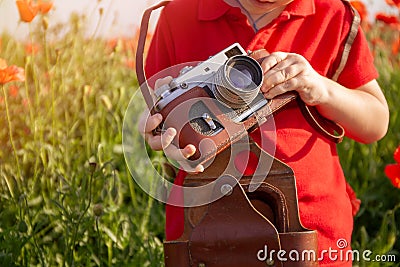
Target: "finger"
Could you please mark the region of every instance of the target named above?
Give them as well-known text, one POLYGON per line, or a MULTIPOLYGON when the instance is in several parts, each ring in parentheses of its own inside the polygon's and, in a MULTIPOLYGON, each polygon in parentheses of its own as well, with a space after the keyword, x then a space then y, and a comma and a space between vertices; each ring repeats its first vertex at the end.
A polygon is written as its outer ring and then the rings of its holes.
POLYGON ((203 172, 204 170, 204 166, 201 164, 197 165, 194 167, 190 164, 190 160, 186 159, 178 161, 180 168, 189 173, 194 173, 194 174, 203 172))
POLYGON ((156 89, 162 86, 163 85, 168 84, 174 79, 170 76, 166 76, 166 77, 156 80, 155 85, 155 89, 156 89))
POLYGON ((269 71, 264 75, 264 79, 265 79, 267 83, 275 84, 276 85, 284 82, 298 75, 301 71, 300 66, 297 64, 291 64, 291 62, 287 62, 280 64, 269 71))
POLYGON ((162 150, 162 146, 161 135, 154 135, 151 133, 146 133, 145 135, 145 139, 147 143, 151 148, 153 150, 157 151, 162 150))
POLYGON ((269 74, 272 73, 279 71, 281 71, 293 65, 295 65, 297 64, 297 60, 295 58, 291 57, 288 57, 286 58, 275 65, 270 69, 267 71, 263 73, 267 75, 269 74))
POLYGON ((150 132, 157 128, 157 126, 161 123, 163 118, 161 114, 157 113, 150 116, 147 112, 142 114, 139 123, 139 130, 142 134, 150 132))
POLYGON ((151 117, 148 109, 145 109, 141 114, 139 118, 138 129, 140 133, 140 134, 144 135, 144 134, 146 131, 146 126, 147 122, 149 119, 151 117))
POLYGON ((176 129, 172 128, 168 128, 161 136, 161 143, 162 147, 164 150, 169 146, 170 146, 177 133, 176 129))
POLYGON ((271 54, 266 50, 264 49, 260 49, 252 52, 251 51, 250 57, 251 57, 257 61, 261 64, 264 59, 269 55, 271 54))
POLYGON ((155 113, 157 114, 152 115, 148 121, 147 120, 145 131, 146 129, 146 132, 152 131, 158 127, 161 123, 163 120, 163 116, 159 113, 155 113))
POLYGON ((200 173, 204 171, 204 169, 203 165, 200 164, 198 165, 194 168, 190 168, 189 170, 185 170, 185 171, 195 173, 200 173))
POLYGON ((280 52, 275 52, 265 57, 261 64, 261 66, 265 73, 271 69, 279 63, 283 61, 288 57, 288 53, 280 52))
POLYGON ((146 132, 145 135, 145 139, 149 145, 153 150, 164 150, 171 145, 171 144, 173 140, 176 135, 176 130, 173 128, 169 128, 161 135, 153 135, 152 132, 146 132))
POLYGON ((185 147, 186 148, 180 149, 172 144, 171 145, 164 149, 164 152, 168 158, 177 161, 179 165, 184 171, 192 173, 196 173, 203 172, 204 170, 204 166, 200 164, 194 167, 193 168, 188 159, 188 158, 192 156, 196 151, 196 147, 190 144, 185 147))
POLYGON ((188 160, 183 160, 185 161, 178 161, 179 165, 179 167, 185 171, 185 172, 190 173, 197 174, 195 173, 200 173, 204 171, 204 166, 200 164, 194 167, 193 167, 189 164, 188 160))
MULTIPOLYGON (((262 86, 261 89, 262 92, 266 93, 279 85, 284 83, 299 75, 302 71, 301 65, 296 63, 292 64, 292 60, 288 60, 288 62, 284 63, 285 62, 280 63, 275 67, 266 73, 264 77, 264 81, 262 86)), ((285 86, 290 86, 286 84, 285 86)))
POLYGON ((183 148, 184 149, 179 149, 179 148, 172 144, 171 145, 165 148, 164 151, 167 157, 174 160, 179 161, 184 161, 194 154, 196 152, 196 148, 192 145, 188 145, 183 148))
POLYGON ((264 97, 268 99, 271 99, 286 92, 295 90, 298 88, 299 84, 298 79, 294 78, 293 78, 286 81, 275 86, 266 92, 264 93, 264 97))

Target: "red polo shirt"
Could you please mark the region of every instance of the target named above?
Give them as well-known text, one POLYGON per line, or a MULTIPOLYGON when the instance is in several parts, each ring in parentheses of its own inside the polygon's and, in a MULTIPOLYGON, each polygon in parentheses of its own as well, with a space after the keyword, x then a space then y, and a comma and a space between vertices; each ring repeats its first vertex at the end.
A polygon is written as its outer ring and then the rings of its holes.
MULTIPOLYGON (((160 16, 147 59, 146 69, 148 78, 163 69, 176 64, 191 61, 203 61, 235 42, 239 42, 245 49, 256 50, 264 47, 268 52, 281 51, 302 54, 319 74, 329 77, 333 75, 340 61, 344 43, 351 25, 352 14, 349 8, 339 0, 293 0, 276 19, 255 33, 239 9, 228 5, 222 0, 175 0, 164 9, 160 16)), ((277 145, 275 156, 289 165, 295 171, 301 221, 306 228, 318 230, 319 250, 338 249, 336 242, 340 239, 346 239, 350 244, 353 225, 351 205, 346 189, 346 182, 338 158, 335 144, 327 140, 312 128, 303 117, 297 105, 293 104, 275 117, 277 145)), ((373 64, 373 60, 363 33, 360 29, 351 50, 348 62, 337 82, 349 88, 356 88, 376 78, 377 74, 373 64)), ((178 238, 183 230, 183 209, 166 205, 167 222, 166 229, 167 239, 172 240, 178 238)), ((326 256, 321 263, 328 263, 332 266, 351 266, 351 263, 331 262, 326 256)), ((185 175, 181 172, 174 183, 182 184, 185 175)), ((263 135, 268 135, 268 130, 261 126, 259 132, 263 135)))

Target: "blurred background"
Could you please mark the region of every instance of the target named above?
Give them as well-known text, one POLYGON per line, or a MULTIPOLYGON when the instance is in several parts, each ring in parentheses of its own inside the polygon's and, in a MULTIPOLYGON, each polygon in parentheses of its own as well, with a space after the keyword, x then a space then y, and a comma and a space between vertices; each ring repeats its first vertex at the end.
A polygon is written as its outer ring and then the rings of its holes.
MULTIPOLYGON (((102 21, 97 34, 108 37, 135 35, 135 29, 140 23, 141 16, 146 7, 159 2, 156 0, 70 0, 55 0, 53 9, 48 18, 53 22, 67 22, 72 12, 86 15, 88 18, 88 31, 94 31, 100 18, 98 11, 101 7, 104 11, 102 21)), ((27 25, 20 24, 18 11, 14 0, 0 0, 0 32, 8 31, 19 38, 27 37, 28 29, 27 25)))
MULTIPOLYGON (((127 36, 135 34, 135 27, 139 25, 142 13, 146 7, 159 2, 156 0, 69 0, 55 0, 53 10, 49 16, 53 22, 66 22, 70 16, 70 14, 75 12, 84 14, 88 17, 89 31, 95 29, 99 19, 99 14, 95 8, 104 8, 104 17, 99 28, 98 33, 103 36, 109 37, 122 36, 127 36)), ((29 28, 19 22, 19 15, 14 0, 0 0, 0 32, 7 30, 15 36, 23 39, 27 34, 29 28)), ((364 2, 371 14, 368 19, 372 20, 376 12, 381 11, 392 13, 396 11, 389 7, 384 0, 365 0, 364 2)), ((152 19, 153 25, 156 19, 152 19)))

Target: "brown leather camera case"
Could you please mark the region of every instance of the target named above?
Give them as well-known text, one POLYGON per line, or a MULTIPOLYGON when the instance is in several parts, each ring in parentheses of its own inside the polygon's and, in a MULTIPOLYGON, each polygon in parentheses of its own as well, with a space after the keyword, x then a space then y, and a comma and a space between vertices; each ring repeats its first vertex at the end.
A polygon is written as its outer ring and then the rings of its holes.
POLYGON ((209 267, 278 266, 319 266, 316 261, 317 249, 317 232, 305 229, 300 223, 298 211, 295 179, 292 169, 282 162, 274 158, 261 149, 256 143, 250 143, 250 151, 259 157, 266 157, 272 161, 271 169, 266 178, 262 178, 255 192, 249 192, 249 186, 254 176, 244 176, 238 182, 235 177, 241 177, 230 170, 233 175, 226 175, 226 168, 232 153, 229 148, 225 150, 217 156, 212 165, 200 174, 186 176, 184 186, 200 186, 216 180, 213 193, 217 193, 223 186, 231 185, 233 190, 218 200, 202 206, 185 208, 185 227, 183 235, 177 240, 164 242, 165 261, 166 267, 205 266, 209 267), (277 252, 281 251, 279 260, 277 252), (297 259, 293 255, 300 255, 297 259))

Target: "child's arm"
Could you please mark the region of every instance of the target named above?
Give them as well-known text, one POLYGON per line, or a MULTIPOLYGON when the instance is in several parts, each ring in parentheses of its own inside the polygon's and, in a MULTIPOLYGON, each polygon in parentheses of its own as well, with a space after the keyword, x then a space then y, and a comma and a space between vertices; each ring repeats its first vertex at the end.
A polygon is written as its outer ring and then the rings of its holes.
POLYGON ((265 58, 262 63, 265 77, 263 86, 261 88, 266 98, 272 98, 287 91, 293 90, 297 91, 304 102, 309 105, 316 106, 320 113, 327 118, 341 125, 346 131, 348 136, 360 142, 367 143, 373 142, 379 140, 386 134, 389 120, 389 112, 386 100, 376 80, 373 80, 358 88, 354 89, 349 89, 321 75, 315 71, 305 58, 300 55, 291 53, 275 52, 265 58))

